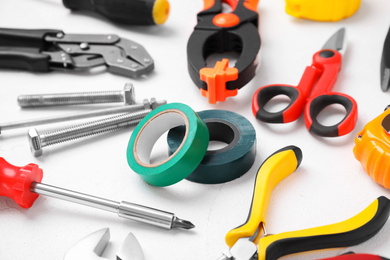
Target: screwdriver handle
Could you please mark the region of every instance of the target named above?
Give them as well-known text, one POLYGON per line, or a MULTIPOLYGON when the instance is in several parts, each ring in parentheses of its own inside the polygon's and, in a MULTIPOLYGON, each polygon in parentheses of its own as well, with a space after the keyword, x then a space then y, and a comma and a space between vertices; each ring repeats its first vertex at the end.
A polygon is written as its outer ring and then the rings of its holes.
POLYGON ((0 196, 8 197, 12 199, 23 208, 30 208, 39 195, 31 191, 31 184, 34 182, 41 182, 43 175, 43 170, 37 165, 32 163, 22 167, 19 167, 9 164, 4 158, 0 157, 0 196))
POLYGON ((163 24, 167 19, 169 15, 169 10, 170 8, 168 0, 93 0, 95 1, 87 0, 63 0, 63 3, 66 8, 73 10, 93 11, 115 22, 130 25, 156 25, 163 24))

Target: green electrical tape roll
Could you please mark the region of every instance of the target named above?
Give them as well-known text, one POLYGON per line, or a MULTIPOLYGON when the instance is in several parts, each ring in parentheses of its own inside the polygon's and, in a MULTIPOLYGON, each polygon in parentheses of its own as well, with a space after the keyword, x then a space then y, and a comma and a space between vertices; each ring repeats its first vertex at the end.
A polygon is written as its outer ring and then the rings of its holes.
MULTIPOLYGON (((205 157, 195 171, 185 179, 195 182, 207 184, 215 184, 227 182, 240 177, 248 171, 254 163, 256 151, 256 133, 254 128, 250 122, 244 117, 234 112, 221 110, 206 110, 198 113, 199 117, 205 122, 208 128, 210 136, 210 140, 220 141, 229 144, 223 149, 207 151, 205 157)), ((170 154, 175 152, 183 139, 185 129, 181 126, 170 130, 167 137, 170 150, 170 154)))
POLYGON ((136 127, 131 136, 127 150, 127 161, 132 170, 139 174, 147 183, 156 186, 167 186, 178 182, 185 178, 192 173, 202 160, 207 150, 209 139, 209 133, 206 125, 190 107, 186 105, 178 103, 171 103, 159 107, 147 115, 136 127), (161 162, 152 164, 150 162, 150 156, 154 145, 162 134, 173 128, 185 125, 185 132, 183 140, 176 151, 165 160, 161 162))

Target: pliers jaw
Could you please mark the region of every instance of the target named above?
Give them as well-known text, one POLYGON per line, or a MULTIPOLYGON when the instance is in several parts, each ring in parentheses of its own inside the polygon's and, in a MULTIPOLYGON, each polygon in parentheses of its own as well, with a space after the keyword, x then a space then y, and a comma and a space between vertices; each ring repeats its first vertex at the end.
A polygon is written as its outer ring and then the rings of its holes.
MULTIPOLYGON (((104 228, 94 232, 85 237, 75 244, 64 256, 64 260, 76 260, 81 259, 90 260, 94 259, 95 260, 108 260, 107 258, 103 258, 102 256, 109 242, 110 238, 110 232, 109 228, 104 228)), ((116 260, 144 260, 144 255, 142 249, 135 236, 130 232, 123 242, 122 246, 116 255, 116 260)))
POLYGON ((249 5, 257 7, 257 1, 248 1, 252 3, 241 0, 232 6, 233 11, 230 13, 222 13, 222 0, 216 0, 212 6, 198 14, 198 23, 189 39, 187 47, 188 69, 191 78, 198 88, 200 88, 203 95, 209 97, 209 102, 214 104, 218 101, 225 101, 226 97, 237 95, 237 90, 247 84, 255 75, 257 67, 257 55, 259 51, 261 42, 258 30, 258 14, 256 10, 248 9, 249 5), (240 55, 233 69, 228 66, 228 61, 222 61, 223 65, 217 62, 216 68, 207 68, 206 58, 213 53, 222 53, 232 51, 240 55))

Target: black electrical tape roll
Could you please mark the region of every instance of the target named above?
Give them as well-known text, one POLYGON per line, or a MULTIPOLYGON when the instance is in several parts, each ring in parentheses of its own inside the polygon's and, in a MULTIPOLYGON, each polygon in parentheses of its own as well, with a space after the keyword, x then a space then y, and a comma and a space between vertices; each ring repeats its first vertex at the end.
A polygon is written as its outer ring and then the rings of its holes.
MULTIPOLYGON (((186 179, 197 183, 212 184, 224 183, 235 179, 246 173, 254 163, 256 151, 256 133, 254 128, 250 122, 244 117, 234 112, 222 110, 206 110, 198 113, 199 117, 205 122, 208 128, 210 136, 210 141, 220 141, 228 144, 226 147, 216 150, 207 151, 199 166, 186 179)), ((183 139, 185 128, 181 126, 171 129, 168 133, 167 139, 169 148, 169 153, 173 154, 180 145, 183 139)))

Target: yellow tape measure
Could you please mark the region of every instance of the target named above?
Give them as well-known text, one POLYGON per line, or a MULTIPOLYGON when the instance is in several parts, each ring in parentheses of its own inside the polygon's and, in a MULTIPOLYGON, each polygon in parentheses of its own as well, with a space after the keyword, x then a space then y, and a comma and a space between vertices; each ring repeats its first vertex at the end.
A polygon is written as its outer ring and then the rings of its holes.
POLYGON ((357 135, 355 139, 355 146, 353 150, 355 157, 360 163, 370 177, 378 183, 386 188, 390 188, 390 109, 387 109, 380 115, 367 124, 357 135))
POLYGON ((324 22, 333 22, 341 20, 349 17, 353 15, 359 8, 361 4, 361 0, 286 0, 286 12, 294 17, 324 22))

